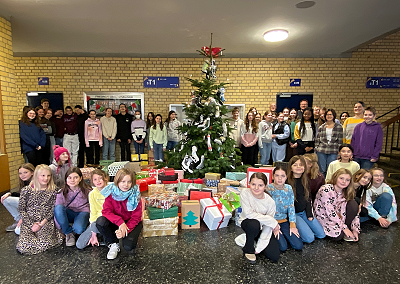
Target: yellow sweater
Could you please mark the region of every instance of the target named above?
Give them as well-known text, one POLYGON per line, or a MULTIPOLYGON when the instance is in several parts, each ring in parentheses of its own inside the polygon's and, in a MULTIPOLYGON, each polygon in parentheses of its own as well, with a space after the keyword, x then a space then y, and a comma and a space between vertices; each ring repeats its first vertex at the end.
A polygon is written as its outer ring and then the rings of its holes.
POLYGON ((96 187, 89 193, 90 214, 90 220, 89 218, 90 223, 92 223, 96 221, 98 217, 100 217, 102 214, 103 202, 104 204, 105 198, 96 187))
POLYGON ((360 123, 364 122, 364 118, 360 118, 350 117, 346 119, 343 125, 343 143, 350 144, 351 144, 351 140, 354 130, 355 126, 360 123))

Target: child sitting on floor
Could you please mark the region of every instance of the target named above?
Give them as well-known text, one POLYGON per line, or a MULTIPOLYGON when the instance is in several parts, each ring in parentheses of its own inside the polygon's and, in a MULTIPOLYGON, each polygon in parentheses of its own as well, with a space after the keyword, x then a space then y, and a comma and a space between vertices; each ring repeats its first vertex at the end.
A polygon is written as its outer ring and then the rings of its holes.
POLYGON ((98 246, 99 243, 96 235, 100 233, 96 226, 96 222, 97 218, 101 216, 104 202, 105 198, 100 192, 107 184, 109 179, 106 173, 99 169, 95 169, 91 174, 91 182, 94 188, 89 194, 90 214, 89 220, 90 224, 86 231, 81 234, 76 243, 77 249, 82 249, 91 244, 93 246, 98 246))
POLYGON ((128 253, 132 253, 136 247, 139 235, 142 229, 142 206, 140 200, 140 193, 139 188, 136 184, 135 173, 125 168, 121 168, 116 174, 114 179, 114 183, 107 186, 100 193, 106 198, 103 205, 102 214, 96 221, 96 225, 99 231, 102 235, 106 244, 109 248, 107 259, 115 259, 120 251, 119 243, 119 239, 122 239, 122 245, 128 253))
POLYGON ((50 168, 46 165, 37 165, 31 184, 23 188, 21 192, 18 209, 20 215, 22 219, 20 236, 16 248, 20 253, 30 255, 37 254, 62 243, 62 237, 55 225, 53 212, 56 198, 56 187, 53 180, 50 168))

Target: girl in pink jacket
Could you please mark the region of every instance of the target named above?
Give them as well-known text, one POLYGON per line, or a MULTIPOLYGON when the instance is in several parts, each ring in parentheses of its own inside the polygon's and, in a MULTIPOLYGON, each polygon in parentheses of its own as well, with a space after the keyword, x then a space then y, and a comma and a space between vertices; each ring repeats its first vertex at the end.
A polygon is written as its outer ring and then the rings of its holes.
POLYGON ((86 156, 87 164, 99 164, 100 158, 100 147, 102 147, 102 128, 100 120, 96 118, 96 113, 94 109, 89 112, 89 118, 85 122, 85 136, 86 152, 86 156))

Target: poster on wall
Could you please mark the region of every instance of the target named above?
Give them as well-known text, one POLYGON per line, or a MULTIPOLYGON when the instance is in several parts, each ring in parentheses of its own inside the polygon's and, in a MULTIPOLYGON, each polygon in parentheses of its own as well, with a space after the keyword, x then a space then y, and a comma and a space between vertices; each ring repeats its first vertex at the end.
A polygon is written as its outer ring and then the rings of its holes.
POLYGON ((127 112, 133 116, 136 110, 141 111, 143 117, 144 105, 144 93, 130 93, 120 92, 122 93, 114 92, 89 92, 85 94, 85 108, 88 112, 95 109, 97 116, 101 116, 105 115, 105 110, 108 108, 112 108, 114 116, 119 114, 119 105, 122 103, 127 106, 127 112))

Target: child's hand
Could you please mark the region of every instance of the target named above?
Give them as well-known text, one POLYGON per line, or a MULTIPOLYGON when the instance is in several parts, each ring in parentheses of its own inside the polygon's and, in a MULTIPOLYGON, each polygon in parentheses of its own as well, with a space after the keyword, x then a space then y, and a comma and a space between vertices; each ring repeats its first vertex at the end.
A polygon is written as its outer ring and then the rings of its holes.
POLYGON ((311 221, 315 218, 312 217, 308 217, 308 220, 311 221))
POLYGON ((279 240, 279 234, 282 234, 281 230, 280 232, 280 227, 278 223, 277 225, 273 230, 274 235, 277 240, 279 240))
POLYGON ((34 231, 35 233, 37 232, 42 228, 39 222, 35 222, 32 227, 31 229, 33 233, 34 231))
POLYGON ((3 205, 4 200, 12 194, 9 192, 5 194, 1 197, 1 202, 3 205))
MULTIPOLYGON (((124 223, 120 225, 119 228, 120 233, 121 237, 119 238, 123 238, 127 236, 128 235, 128 231, 129 229, 125 223, 124 223)), ((117 236, 118 238, 118 235, 117 236)))
POLYGON ((97 234, 93 232, 92 231, 92 235, 87 245, 91 245, 90 244, 93 246, 99 246, 99 243, 97 238, 97 234))
POLYGON ((382 217, 381 216, 378 220, 378 221, 380 224, 380 226, 385 228, 389 227, 390 223, 388 220, 382 217))
POLYGON ((290 236, 293 234, 299 238, 300 238, 300 235, 297 229, 298 228, 290 228, 290 236))

